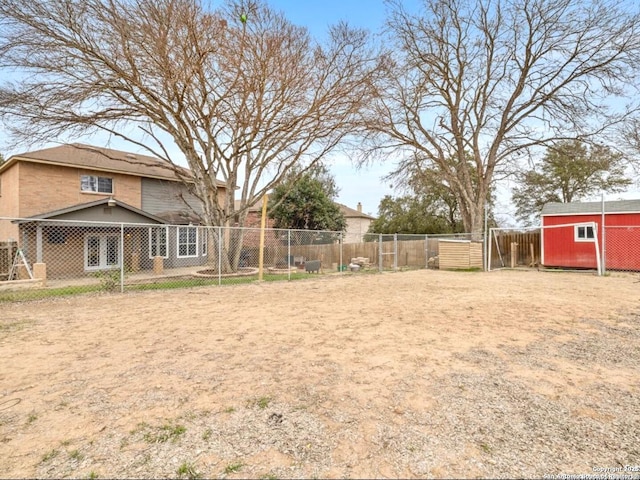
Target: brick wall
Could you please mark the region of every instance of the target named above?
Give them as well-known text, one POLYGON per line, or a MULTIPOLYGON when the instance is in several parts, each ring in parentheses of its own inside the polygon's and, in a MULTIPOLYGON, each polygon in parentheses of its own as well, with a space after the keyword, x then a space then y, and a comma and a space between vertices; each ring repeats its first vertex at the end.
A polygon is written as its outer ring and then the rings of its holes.
POLYGON ((18 216, 25 217, 60 209, 113 196, 114 198, 137 208, 141 208, 141 181, 139 177, 114 173, 100 172, 85 169, 45 164, 20 162, 19 177, 19 207, 18 216), (81 192, 80 187, 80 175, 94 175, 113 178, 113 195, 81 192))
MULTIPOLYGON (((0 174, 0 217, 17 217, 19 212, 18 207, 19 183, 18 181, 20 164, 15 164, 0 174)), ((0 223, 0 241, 5 241, 10 238, 14 239, 18 239, 18 226, 3 219, 0 223)))

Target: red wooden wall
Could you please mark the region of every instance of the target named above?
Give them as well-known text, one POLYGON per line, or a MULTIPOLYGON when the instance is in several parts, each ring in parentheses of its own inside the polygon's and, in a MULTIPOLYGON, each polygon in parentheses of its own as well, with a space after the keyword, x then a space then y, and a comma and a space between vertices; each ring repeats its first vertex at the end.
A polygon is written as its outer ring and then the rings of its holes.
MULTIPOLYGON (((605 239, 606 269, 633 270, 640 270, 640 213, 605 214, 605 239), (633 228, 619 228, 621 227, 635 227, 633 228)), ((550 267, 585 268, 593 269, 597 268, 594 242, 576 242, 574 236, 574 226, 543 229, 542 240, 543 264, 550 267)), ((601 214, 589 214, 585 215, 565 215, 543 216, 542 221, 543 226, 590 222, 596 222, 598 244, 602 243, 601 223, 602 219, 601 214)))

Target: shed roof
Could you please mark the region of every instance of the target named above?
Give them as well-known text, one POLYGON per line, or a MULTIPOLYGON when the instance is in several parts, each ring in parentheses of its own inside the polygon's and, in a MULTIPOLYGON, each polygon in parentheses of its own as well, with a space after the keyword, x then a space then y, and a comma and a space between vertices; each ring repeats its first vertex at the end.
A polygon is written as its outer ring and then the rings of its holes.
MULTIPOLYGON (((545 204, 541 213, 542 216, 562 215, 575 215, 598 214, 602 213, 602 202, 579 202, 563 203, 553 202, 545 204)), ((640 213, 640 199, 629 200, 605 201, 605 213, 640 213)))

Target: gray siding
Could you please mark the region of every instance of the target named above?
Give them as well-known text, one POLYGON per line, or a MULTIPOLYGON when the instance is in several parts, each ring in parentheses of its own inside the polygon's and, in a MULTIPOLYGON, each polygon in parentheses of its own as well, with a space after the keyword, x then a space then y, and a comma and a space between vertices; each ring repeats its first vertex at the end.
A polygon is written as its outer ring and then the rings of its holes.
POLYGON ((141 191, 142 196, 141 201, 142 210, 155 215, 173 211, 184 211, 201 212, 200 201, 193 195, 189 193, 186 187, 181 183, 148 178, 142 178, 141 191))

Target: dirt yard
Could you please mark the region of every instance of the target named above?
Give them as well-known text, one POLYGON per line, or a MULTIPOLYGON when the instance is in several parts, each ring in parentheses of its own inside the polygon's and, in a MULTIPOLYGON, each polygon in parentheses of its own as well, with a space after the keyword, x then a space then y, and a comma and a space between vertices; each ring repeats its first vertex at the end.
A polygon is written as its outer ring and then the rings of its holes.
POLYGON ((183 477, 272 478, 475 477, 540 477, 551 474, 590 474, 640 466, 640 285, 637 275, 616 275, 600 278, 587 274, 527 272, 457 273, 424 270, 400 273, 327 276, 301 281, 124 294, 105 294, 0 306, 0 477, 183 477))

